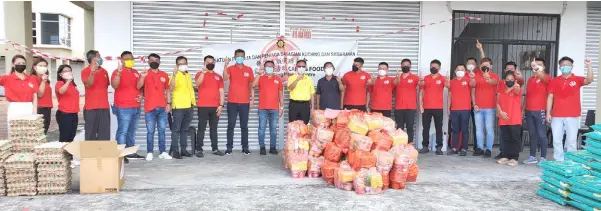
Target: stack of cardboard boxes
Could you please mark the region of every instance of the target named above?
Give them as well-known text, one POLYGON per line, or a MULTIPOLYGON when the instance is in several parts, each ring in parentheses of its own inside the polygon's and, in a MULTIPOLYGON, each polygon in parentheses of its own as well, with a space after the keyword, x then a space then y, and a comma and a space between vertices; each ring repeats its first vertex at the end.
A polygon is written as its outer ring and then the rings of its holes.
POLYGON ((4 162, 5 168, 5 174, 7 190, 7 196, 24 196, 22 195, 30 196, 38 194, 36 190, 37 182, 35 164, 35 155, 32 153, 17 153, 12 155, 4 162))
POLYGON ((11 142, 7 140, 0 140, 0 196, 5 196, 6 194, 6 182, 5 173, 4 162, 11 154, 11 142))
POLYGON ((66 194, 71 187, 71 170, 70 166, 71 156, 63 149, 67 143, 55 142, 49 142, 35 147, 35 151, 37 167, 37 180, 38 178, 37 188, 38 194, 66 194))

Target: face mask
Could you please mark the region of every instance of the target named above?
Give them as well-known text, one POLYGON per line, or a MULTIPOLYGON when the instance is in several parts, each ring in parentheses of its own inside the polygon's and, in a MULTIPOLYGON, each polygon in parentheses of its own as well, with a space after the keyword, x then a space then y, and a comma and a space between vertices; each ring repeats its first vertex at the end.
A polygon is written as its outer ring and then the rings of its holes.
POLYGON ((134 60, 125 60, 124 62, 124 66, 127 68, 133 68, 134 64, 134 60))
POLYGON ((509 88, 513 87, 515 83, 515 81, 505 81, 506 86, 509 88))
POLYGON ((456 76, 461 78, 462 77, 466 76, 465 75, 465 71, 456 71, 456 76))
POLYGON ((297 69, 297 73, 300 74, 304 74, 306 70, 306 68, 302 67, 298 67, 297 69))
POLYGON ((206 68, 209 70, 213 70, 215 68, 215 64, 214 63, 210 63, 206 65, 206 68))
POLYGON ((180 71, 185 71, 183 72, 187 71, 188 67, 187 65, 179 65, 178 68, 180 71))
POLYGON ((272 67, 267 67, 266 66, 265 71, 267 74, 272 74, 274 70, 274 68, 272 67))
POLYGON ((158 68, 160 64, 157 62, 151 62, 149 65, 151 69, 158 69, 158 68))
POLYGON ((473 71, 475 68, 475 66, 471 64, 469 64, 468 63, 467 68, 469 71, 473 71))
POLYGON ((572 69, 572 67, 570 66, 562 66, 560 69, 562 73, 562 74, 566 75, 571 73, 572 69))
POLYGON ((359 68, 357 66, 353 65, 352 67, 352 71, 355 72, 359 70, 359 68))
POLYGON ((404 73, 408 73, 410 71, 410 67, 408 66, 405 66, 401 67, 402 72, 404 73))
POLYGON ((14 69, 19 73, 23 73, 26 68, 26 65, 15 65, 14 69))
POLYGON ((236 57, 235 60, 237 64, 243 64, 244 60, 244 58, 242 57, 236 57))
POLYGON ((47 71, 47 67, 41 66, 36 66, 36 73, 40 75, 43 74, 45 74, 47 71))
POLYGON ((98 57, 96 60, 96 61, 99 67, 100 66, 103 64, 103 60, 102 57, 98 57))
POLYGON ((385 76, 387 73, 387 71, 385 70, 378 70, 379 77, 380 76, 385 76))
POLYGON ((333 75, 334 69, 332 68, 326 68, 325 70, 325 74, 329 76, 332 75, 333 75))
POLYGON ((484 66, 481 68, 482 72, 488 72, 489 70, 490 69, 486 66, 484 66))
POLYGON ((438 73, 438 69, 434 67, 430 67, 432 68, 430 70, 431 74, 435 74, 438 73))
POLYGON ((62 73, 61 75, 64 80, 71 80, 73 77, 71 72, 64 72, 66 73, 62 73))

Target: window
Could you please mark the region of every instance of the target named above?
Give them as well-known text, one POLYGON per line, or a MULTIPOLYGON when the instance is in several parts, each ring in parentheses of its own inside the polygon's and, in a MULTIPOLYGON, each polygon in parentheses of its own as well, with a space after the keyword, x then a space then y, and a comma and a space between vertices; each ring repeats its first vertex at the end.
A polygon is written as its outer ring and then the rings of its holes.
POLYGON ((71 41, 71 33, 70 29, 71 19, 63 15, 57 14, 52 14, 40 13, 40 19, 41 37, 36 36, 37 34, 37 29, 34 29, 34 36, 37 38, 33 40, 35 44, 38 38, 42 39, 40 44, 55 45, 64 45, 70 47, 71 41))
POLYGON ((36 13, 32 13, 32 24, 33 30, 32 32, 33 44, 37 44, 37 38, 36 33, 37 35, 37 30, 36 19, 37 21, 36 13))

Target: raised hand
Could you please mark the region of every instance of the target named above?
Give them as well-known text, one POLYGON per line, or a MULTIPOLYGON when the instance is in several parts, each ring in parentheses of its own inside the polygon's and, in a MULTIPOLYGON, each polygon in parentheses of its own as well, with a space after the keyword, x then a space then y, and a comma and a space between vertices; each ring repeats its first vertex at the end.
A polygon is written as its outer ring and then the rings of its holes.
POLYGON ((148 74, 148 71, 144 70, 146 71, 142 71, 141 74, 141 75, 144 79, 148 74))
POLYGON ((590 58, 587 56, 585 59, 585 64, 587 67, 591 66, 592 62, 590 58))
POLYGON ((476 45, 477 49, 482 49, 482 44, 480 43, 478 39, 477 38, 477 42, 476 45))
POLYGON ((123 65, 121 61, 119 61, 118 64, 118 72, 121 73, 123 69, 123 65))
POLYGON ((228 66, 231 60, 227 55, 224 60, 225 66, 228 66))

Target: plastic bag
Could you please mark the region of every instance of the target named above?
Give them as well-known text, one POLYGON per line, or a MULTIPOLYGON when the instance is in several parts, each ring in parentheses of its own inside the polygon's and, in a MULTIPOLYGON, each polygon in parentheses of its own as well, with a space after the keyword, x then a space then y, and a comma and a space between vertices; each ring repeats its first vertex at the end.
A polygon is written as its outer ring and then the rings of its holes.
POLYGON ((583 134, 586 135, 588 140, 588 138, 596 140, 601 141, 601 131, 594 131, 592 132, 587 133, 583 134))
POLYGON ((569 193, 569 198, 573 200, 583 204, 591 208, 592 208, 593 211, 596 211, 601 210, 601 202, 597 201, 581 195, 573 193, 571 193, 570 195, 569 193))
POLYGON ((325 114, 323 110, 314 110, 312 116, 311 114, 312 119, 311 123, 312 121, 313 126, 321 128, 325 128, 329 126, 329 121, 325 116, 325 114))
POLYGON ((372 194, 380 194, 382 190, 383 183, 383 179, 381 175, 376 169, 377 168, 370 168, 368 172, 367 173, 365 188, 365 194, 371 195, 372 194))
POLYGON ((388 151, 392 146, 392 138, 386 134, 383 133, 378 130, 373 130, 368 133, 368 137, 373 141, 373 143, 371 147, 371 150, 379 150, 388 151))
POLYGON ((341 162, 340 168, 337 169, 337 173, 335 175, 334 183, 337 188, 349 191, 351 191, 353 187, 353 182, 355 178, 355 172, 346 161, 342 161, 344 162, 341 162))
POLYGON ((416 182, 419 170, 418 164, 414 163, 409 167, 408 172, 407 182, 416 182))
POLYGON ((329 161, 326 159, 324 159, 324 162, 322 166, 322 177, 327 184, 334 184, 334 180, 335 170, 340 167, 340 164, 337 162, 333 162, 329 161))
POLYGON ((355 117, 357 118, 351 118, 349 122, 347 127, 353 132, 358 133, 356 134, 366 135, 368 131, 368 127, 366 123, 359 118, 355 117))
POLYGON ((391 132, 387 132, 387 134, 391 137, 392 141, 393 141, 392 146, 404 145, 408 144, 408 136, 406 132, 405 133, 402 129, 398 129, 396 130, 391 132))
POLYGON ((308 162, 308 177, 312 178, 316 178, 320 176, 321 172, 321 168, 323 164, 324 160, 324 157, 322 156, 320 157, 309 157, 308 162))
POLYGON ((394 157, 390 152, 384 151, 375 150, 373 153, 376 157, 377 158, 376 167, 379 172, 384 172, 384 171, 388 172, 391 169, 394 162, 394 157))
POLYGON ((376 156, 369 152, 361 151, 355 151, 354 156, 354 164, 352 165, 354 170, 358 171, 362 168, 368 168, 375 167, 377 160, 376 156))
POLYGON ((567 161, 550 161, 539 163, 538 166, 544 169, 552 171, 564 176, 568 177, 575 176, 584 175, 588 175, 591 173, 581 164, 577 163, 570 160, 565 160, 567 161))
POLYGON ((341 111, 337 117, 336 120, 336 128, 340 129, 345 128, 348 126, 350 120, 349 116, 349 112, 345 111, 341 111))
POLYGON ((353 182, 353 186, 357 194, 365 194, 366 184, 366 179, 368 171, 367 169, 361 169, 360 171, 356 172, 354 181, 353 182))
POLYGON ((386 117, 383 117, 383 125, 382 129, 387 132, 390 133, 394 132, 396 129, 396 122, 390 118, 386 117))
POLYGON ((351 144, 350 149, 354 151, 360 150, 363 151, 371 151, 371 147, 373 143, 373 142, 369 137, 362 135, 354 133, 351 136, 351 144))
POLYGON ((413 145, 406 145, 405 150, 405 151, 409 157, 411 159, 415 162, 417 161, 419 153, 415 148, 413 145))
POLYGON ((408 174, 407 169, 406 169, 399 165, 395 165, 391 170, 389 174, 390 182, 390 187, 393 189, 404 189, 405 187, 406 182, 408 174))
POLYGON ((343 153, 347 153, 349 149, 351 140, 351 131, 347 128, 343 128, 345 129, 338 129, 340 130, 336 131, 334 141, 343 151, 343 153))
POLYGON ((323 151, 321 143, 315 142, 316 141, 312 141, 310 142, 310 146, 309 155, 311 155, 313 157, 318 157, 322 155, 323 151))
POLYGON ((389 188, 390 186, 390 177, 389 179, 390 172, 388 171, 382 171, 378 170, 378 172, 381 174, 382 178, 382 182, 383 184, 382 189, 384 190, 389 188))
POLYGON ((536 191, 538 195, 542 197, 552 201, 558 204, 563 205, 567 205, 568 200, 558 195, 543 189, 537 189, 536 191))
POLYGON ((307 125, 301 120, 296 120, 298 121, 295 121, 288 123, 287 129, 287 133, 289 138, 299 137, 303 137, 303 136, 308 134, 309 133, 309 129, 307 125))
POLYGON ((301 178, 305 177, 308 167, 308 159, 306 155, 298 155, 294 154, 296 155, 289 155, 290 168, 291 174, 293 178, 301 178))
POLYGON ((327 143, 324 153, 325 160, 326 159, 333 162, 339 162, 342 155, 342 149, 337 146, 336 145, 334 142, 327 143))
POLYGON ((384 122, 382 118, 382 117, 383 116, 366 114, 365 116, 364 114, 364 121, 366 122, 369 131, 379 129, 383 128, 384 122))
POLYGON ((323 128, 319 128, 315 131, 317 131, 317 140, 324 145, 329 142, 333 142, 332 141, 334 137, 334 131, 327 129, 323 128))
POLYGON ((540 184, 539 187, 546 190, 565 198, 567 198, 569 193, 570 193, 569 191, 559 188, 551 184, 544 182, 540 184))

